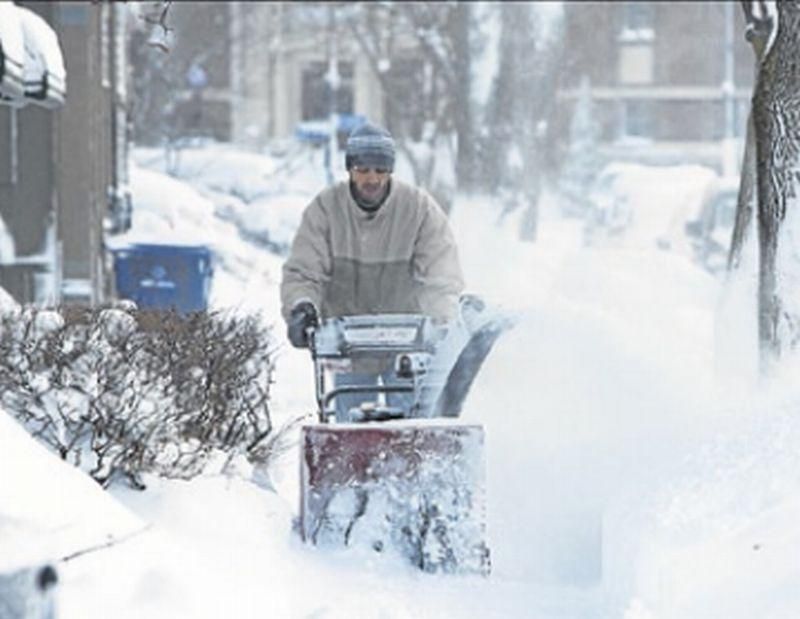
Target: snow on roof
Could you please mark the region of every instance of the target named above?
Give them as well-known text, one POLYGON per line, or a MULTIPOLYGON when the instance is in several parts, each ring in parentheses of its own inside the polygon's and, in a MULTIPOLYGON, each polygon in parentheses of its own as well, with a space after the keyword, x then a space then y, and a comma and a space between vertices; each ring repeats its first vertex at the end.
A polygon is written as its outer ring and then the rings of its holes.
POLYGON ((121 249, 133 244, 162 243, 191 246, 203 245, 214 246, 220 241, 213 232, 214 206, 211 201, 199 194, 196 190, 182 182, 166 175, 150 171, 134 165, 130 169, 131 180, 135 189, 134 200, 133 226, 131 230, 123 234, 106 239, 107 246, 112 250, 121 249), (169 196, 169 200, 165 203, 164 195, 169 196))
POLYGON ((48 101, 50 106, 61 103, 66 89, 66 72, 62 53, 56 33, 44 19, 29 9, 15 6, 24 38, 25 57, 24 78, 26 95, 36 100, 48 101))
POLYGON ((2 62, 0 66, 0 95, 15 100, 23 99, 24 93, 22 83, 25 57, 24 38, 20 21, 18 8, 11 2, 7 0, 0 0, 0 45, 2 49, 2 62))
POLYGON ((0 265, 12 263, 16 262, 16 250, 14 238, 1 215, 0 218, 0 265))
POLYGON ((0 312, 4 312, 10 310, 15 310, 19 308, 19 305, 14 299, 4 288, 0 287, 0 312))
POLYGON ((79 470, 64 462, 37 442, 5 411, 0 410, 0 468, 3 472, 0 481, 0 573, 59 559, 74 553, 120 539, 144 529, 144 523, 103 490, 99 485, 79 470))
POLYGON ((22 41, 21 36, 18 32, 19 26, 19 21, 17 13, 18 9, 11 0, 0 0, 0 29, 0 36, 9 37, 8 44, 4 39, 4 54, 22 45, 22 41), (9 47, 13 44, 14 47, 9 47))

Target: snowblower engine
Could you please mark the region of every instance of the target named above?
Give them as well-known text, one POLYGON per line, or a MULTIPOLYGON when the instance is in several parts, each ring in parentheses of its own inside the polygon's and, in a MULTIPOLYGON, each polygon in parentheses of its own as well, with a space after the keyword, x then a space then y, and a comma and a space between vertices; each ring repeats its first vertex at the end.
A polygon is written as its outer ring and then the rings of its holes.
POLYGON ((303 539, 315 545, 369 547, 376 551, 398 553, 426 572, 489 574, 489 550, 486 542, 484 433, 482 425, 461 423, 458 418, 463 400, 479 368, 499 334, 511 324, 507 318, 490 318, 481 303, 471 298, 462 301, 459 319, 441 326, 425 316, 402 314, 350 316, 327 319, 309 335, 314 365, 318 421, 301 429, 301 485, 300 528, 303 539), (342 405, 341 398, 357 403, 353 406, 342 405))
MULTIPOLYGON (((316 390, 320 421, 324 423, 335 417, 338 422, 372 421, 427 416, 422 393, 423 379, 431 363, 436 347, 446 336, 446 330, 434 326, 428 317, 414 315, 368 315, 336 318, 326 321, 312 333, 311 346, 315 364, 316 390), (408 394, 403 400, 406 406, 391 406, 376 399, 366 401, 356 408, 344 410, 339 405, 339 413, 331 406, 337 399, 355 394, 385 396, 391 394, 408 394), (355 382, 328 388, 329 383, 335 383, 338 376, 366 376, 366 371, 380 369, 392 377, 381 384, 373 383, 360 384, 355 382)), ((434 380, 425 381, 427 390, 432 389, 434 380)))

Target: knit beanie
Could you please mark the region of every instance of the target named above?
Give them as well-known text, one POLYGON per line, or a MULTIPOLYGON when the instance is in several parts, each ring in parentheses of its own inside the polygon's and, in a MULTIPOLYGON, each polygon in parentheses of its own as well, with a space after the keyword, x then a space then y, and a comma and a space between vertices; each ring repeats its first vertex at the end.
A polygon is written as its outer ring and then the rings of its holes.
POLYGON ((368 122, 354 129, 347 139, 345 163, 348 170, 355 166, 371 167, 384 169, 390 172, 393 171, 395 159, 395 143, 389 132, 383 128, 368 122))

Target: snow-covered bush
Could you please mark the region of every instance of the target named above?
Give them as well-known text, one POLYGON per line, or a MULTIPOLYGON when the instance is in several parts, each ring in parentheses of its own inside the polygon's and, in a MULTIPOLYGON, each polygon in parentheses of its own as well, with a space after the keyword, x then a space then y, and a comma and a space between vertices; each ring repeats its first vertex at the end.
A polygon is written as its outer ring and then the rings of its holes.
POLYGON ((141 474, 152 473, 168 477, 188 478, 199 474, 214 453, 241 454, 257 463, 263 456, 272 428, 268 403, 273 365, 271 328, 263 325, 257 316, 202 312, 186 315, 121 305, 113 308, 64 307, 53 310, 27 308, 0 317, 0 404, 20 421, 29 432, 105 486, 117 478, 127 479, 133 486, 143 487, 141 474))

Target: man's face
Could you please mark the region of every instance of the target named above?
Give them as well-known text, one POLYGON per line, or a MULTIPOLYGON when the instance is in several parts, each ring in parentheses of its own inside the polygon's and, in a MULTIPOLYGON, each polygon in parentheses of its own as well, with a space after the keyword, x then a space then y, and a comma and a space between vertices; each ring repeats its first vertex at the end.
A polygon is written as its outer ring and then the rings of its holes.
POLYGON ((379 202, 383 197, 387 187, 391 174, 388 170, 380 168, 368 166, 355 165, 350 167, 349 173, 350 178, 361 201, 370 204, 379 202))

